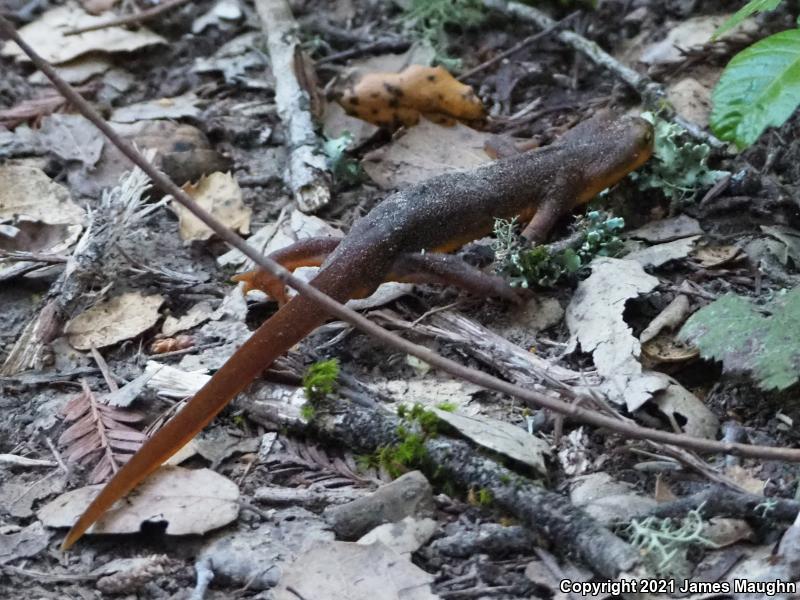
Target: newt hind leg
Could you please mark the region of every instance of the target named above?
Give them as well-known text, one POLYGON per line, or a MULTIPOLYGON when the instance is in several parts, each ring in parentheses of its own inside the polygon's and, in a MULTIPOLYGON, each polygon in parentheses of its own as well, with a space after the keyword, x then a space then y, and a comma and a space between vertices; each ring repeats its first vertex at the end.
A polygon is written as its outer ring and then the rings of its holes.
MULTIPOLYGON (((287 269, 292 271, 300 267, 313 266, 320 266, 331 252, 340 244, 340 238, 328 237, 315 237, 302 240, 271 253, 268 257, 287 269)), ((244 289, 245 293, 256 288, 266 293, 282 306, 288 301, 285 286, 278 278, 260 269, 250 271, 235 275, 231 280, 245 283, 244 289)))
POLYGON ((434 253, 408 253, 400 256, 394 263, 386 280, 413 283, 429 283, 445 285, 454 285, 480 297, 495 296, 520 305, 523 301, 523 295, 520 290, 512 287, 501 277, 487 274, 454 255, 434 253))

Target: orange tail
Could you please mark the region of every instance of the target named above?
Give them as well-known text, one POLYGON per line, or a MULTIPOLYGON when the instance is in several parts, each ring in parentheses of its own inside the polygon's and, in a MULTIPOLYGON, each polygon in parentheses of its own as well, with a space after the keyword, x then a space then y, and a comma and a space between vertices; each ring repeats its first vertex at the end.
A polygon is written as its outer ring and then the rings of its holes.
MULTIPOLYGON (((185 407, 140 448, 138 452, 112 477, 69 531, 62 545, 64 551, 72 546, 98 518, 118 500, 126 495, 139 483, 188 442, 201 430, 239 393, 276 359, 326 320, 326 315, 309 300, 299 296, 294 298, 263 324, 234 354, 195 395, 185 407)), ((323 277, 321 273, 316 285, 341 301, 350 296, 349 287, 335 277, 323 277)))

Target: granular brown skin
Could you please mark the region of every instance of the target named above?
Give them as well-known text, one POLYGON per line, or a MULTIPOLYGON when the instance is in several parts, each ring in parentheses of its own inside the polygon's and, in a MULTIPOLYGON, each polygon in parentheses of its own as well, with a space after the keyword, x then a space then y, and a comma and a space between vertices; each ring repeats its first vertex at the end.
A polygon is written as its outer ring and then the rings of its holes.
MULTIPOLYGON (((491 232, 495 218, 532 220, 524 232, 528 239, 541 240, 560 216, 564 215, 645 162, 652 152, 652 127, 639 117, 616 120, 592 119, 571 130, 555 145, 493 163, 475 170, 442 175, 393 194, 354 225, 349 234, 330 251, 331 243, 298 245, 314 251, 317 262, 323 259, 321 247, 330 252, 312 284, 339 302, 366 295, 391 276, 398 259, 424 251, 447 252, 491 232)), ((326 320, 326 314, 311 300, 297 295, 262 325, 174 418, 148 440, 106 485, 69 532, 62 547, 67 549, 108 509, 203 429, 229 402, 276 359, 326 320)), ((463 282, 481 278, 476 271, 453 279, 463 282)), ((290 263, 293 258, 290 252, 283 255, 290 263)), ((480 284, 471 289, 484 289, 480 284)))

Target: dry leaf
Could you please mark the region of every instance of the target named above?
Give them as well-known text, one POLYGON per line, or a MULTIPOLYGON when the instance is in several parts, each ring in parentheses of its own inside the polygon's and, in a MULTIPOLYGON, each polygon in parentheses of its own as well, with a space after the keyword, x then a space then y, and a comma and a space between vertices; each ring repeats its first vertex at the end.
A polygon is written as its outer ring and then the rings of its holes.
POLYGON ((485 142, 493 136, 472 129, 460 124, 452 128, 445 128, 424 119, 420 124, 389 144, 367 154, 361 163, 366 173, 383 189, 390 189, 416 183, 447 172, 472 169, 491 161, 484 149, 485 142))
POLYGON ((285 568, 283 576, 275 590, 275 600, 296 600, 298 596, 318 600, 372 600, 378 598, 393 598, 405 600, 434 600, 438 597, 429 590, 434 577, 413 564, 406 555, 401 555, 378 542, 368 546, 355 543, 334 541, 320 543, 299 556, 295 562, 285 568))
POLYGON ((150 350, 152 354, 162 354, 191 348, 195 343, 193 336, 183 335, 179 335, 179 336, 161 339, 154 341, 151 345, 150 350))
POLYGON ((129 292, 97 304, 71 320, 65 328, 70 344, 76 349, 87 350, 92 347, 101 348, 135 337, 154 326, 159 318, 159 309, 165 299, 159 295, 145 296, 137 292, 129 292))
POLYGON ((629 411, 633 412, 648 400, 654 392, 664 389, 670 384, 662 374, 651 372, 644 372, 638 359, 641 351, 640 343, 623 317, 626 302, 652 290, 659 284, 658 279, 646 273, 640 264, 633 261, 609 258, 598 258, 591 262, 592 275, 580 283, 566 311, 566 323, 571 333, 570 348, 575 348, 579 344, 583 351, 592 353, 597 372, 605 379, 602 389, 614 403, 626 403, 629 411))
POLYGON ((121 123, 131 123, 143 120, 197 118, 201 112, 197 105, 199 98, 192 91, 180 96, 169 98, 160 98, 141 102, 117 108, 113 111, 109 119, 111 121, 121 123))
MULTIPOLYGON (((95 534, 126 533, 139 533, 142 524, 148 522, 167 522, 166 534, 173 535, 201 534, 234 521, 238 517, 239 499, 239 488, 230 480, 208 469, 191 470, 178 467, 161 467, 121 502, 104 514, 87 532, 95 534)), ((65 493, 38 510, 37 516, 47 527, 71 527, 103 486, 88 486, 65 493)))
POLYGON ((44 119, 40 130, 41 142, 49 151, 65 161, 78 161, 88 168, 93 167, 98 161, 104 146, 104 136, 90 121, 81 115, 55 114, 44 119))
POLYGON ((41 169, 24 166, 0 166, 0 220, 9 220, 23 214, 33 220, 49 224, 82 224, 85 216, 84 210, 72 201, 68 189, 54 182, 41 169))
MULTIPOLYGON (((131 52, 151 45, 167 43, 164 38, 142 27, 132 30, 122 27, 110 27, 73 36, 63 36, 65 31, 94 25, 108 21, 106 16, 92 16, 75 4, 69 4, 48 10, 35 21, 19 29, 19 33, 23 40, 32 46, 48 62, 58 64, 66 62, 90 52, 131 52)), ((7 57, 12 57, 25 62, 29 60, 16 43, 9 41, 4 46, 0 54, 7 57)))
POLYGON ((540 438, 530 434, 524 429, 503 421, 480 415, 471 417, 441 410, 437 408, 431 408, 437 417, 474 442, 497 453, 501 454, 520 462, 532 468, 540 475, 547 475, 545 457, 550 455, 550 445, 540 438))
MULTIPOLYGON (((252 210, 244 204, 240 187, 233 176, 229 173, 216 172, 202 178, 197 184, 187 184, 183 186, 184 191, 188 194, 203 208, 210 212, 226 226, 243 234, 249 233, 252 210)), ((184 241, 197 240, 209 240, 214 232, 185 208, 173 200, 172 209, 178 215, 180 222, 180 236, 184 241)))
POLYGON ((62 412, 65 423, 73 423, 62 434, 58 441, 59 446, 64 447, 63 456, 67 462, 86 464, 98 460, 89 477, 91 483, 101 483, 118 471, 121 465, 126 462, 139 449, 146 438, 145 434, 125 424, 139 422, 144 418, 142 414, 125 409, 112 407, 97 400, 85 381, 82 381, 83 391, 67 403, 62 412))
POLYGON ((440 124, 453 124, 455 120, 476 121, 485 118, 484 107, 471 88, 457 81, 451 74, 441 67, 430 67, 419 65, 411 65, 399 73, 369 73, 349 82, 339 95, 338 101, 347 113, 379 126, 416 125, 422 115, 440 124))

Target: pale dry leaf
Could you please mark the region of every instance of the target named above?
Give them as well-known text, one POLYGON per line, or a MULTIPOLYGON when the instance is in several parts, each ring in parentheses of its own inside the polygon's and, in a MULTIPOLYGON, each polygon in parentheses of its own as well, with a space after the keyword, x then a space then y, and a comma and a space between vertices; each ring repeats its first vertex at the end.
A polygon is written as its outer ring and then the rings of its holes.
POLYGON ((72 201, 69 191, 63 186, 53 181, 40 169, 34 167, 5 165, 0 167, 0 220, 10 220, 22 215, 34 220, 49 224, 67 224, 82 225, 85 218, 85 211, 72 201))
POLYGON ((573 478, 570 483, 571 487, 570 499, 575 506, 582 508, 602 525, 608 526, 614 523, 628 521, 633 517, 648 512, 657 506, 657 501, 653 498, 641 494, 629 483, 615 479, 607 472, 598 472, 573 478))
MULTIPOLYGON (((252 210, 243 203, 242 192, 234 177, 229 173, 216 172, 200 179, 197 184, 186 184, 183 189, 192 199, 218 219, 229 228, 244 234, 249 233, 252 210)), ((184 207, 173 200, 172 209, 178 215, 180 223, 180 236, 184 241, 203 240, 209 240, 214 232, 184 207)))
POLYGON ((104 136, 90 121, 81 115, 61 114, 54 114, 47 117, 42 124, 39 134, 43 145, 51 152, 65 161, 77 161, 88 168, 93 167, 99 160, 104 144, 104 136))
POLYGON ((540 475, 547 475, 547 469, 545 459, 551 454, 550 444, 537 436, 529 434, 525 429, 497 419, 481 415, 471 417, 435 408, 431 408, 437 417, 477 444, 522 463, 532 468, 540 475))
POLYGON ((159 295, 146 296, 138 292, 129 292, 97 304, 69 321, 65 329, 70 344, 75 348, 81 350, 88 350, 93 346, 97 348, 106 347, 137 336, 154 326, 160 317, 159 310, 165 299, 159 295))
POLYGON ((179 317, 167 316, 162 327, 162 334, 166 336, 172 336, 177 333, 191 329, 203 323, 212 317, 214 310, 209 301, 202 301, 190 308, 185 315, 179 317))
POLYGON ((372 600, 376 598, 391 598, 401 600, 433 600, 439 597, 431 592, 430 587, 434 577, 413 564, 406 555, 401 555, 379 543, 366 546, 355 543, 334 541, 322 542, 299 556, 296 561, 287 567, 275 591, 275 600, 296 600, 297 596, 312 597, 316 600, 372 600))
POLYGON ((708 85, 692 77, 685 77, 671 84, 666 88, 667 98, 678 114, 686 120, 704 129, 708 126, 712 109, 711 97, 713 85, 708 85))
POLYGON ((644 372, 639 360, 641 346, 622 316, 628 301, 652 290, 658 285, 658 279, 646 273, 638 262, 609 258, 599 258, 590 263, 592 271, 590 277, 580 283, 566 311, 566 322, 571 334, 569 347, 575 350, 579 344, 583 351, 591 353, 598 372, 605 380, 601 388, 613 402, 625 403, 631 412, 640 407, 657 391, 665 388, 669 383, 663 375, 651 372, 644 372))
MULTIPOLYGON (((173 535, 201 534, 234 521, 238 517, 239 501, 239 489, 232 481, 208 469, 191 470, 178 467, 161 467, 123 500, 106 512, 87 532, 95 534, 118 534, 138 532, 144 523, 167 523, 166 534, 173 535)), ((36 515, 47 527, 71 527, 102 486, 87 486, 63 494, 40 509, 36 515)))
POLYGON ((132 123, 144 120, 194 118, 199 117, 201 112, 198 106, 199 99, 195 93, 190 92, 180 96, 169 98, 158 98, 116 108, 109 117, 109 121, 120 123, 132 123))
POLYGON ((703 230, 697 220, 686 215, 681 215, 672 218, 653 221, 641 227, 627 233, 626 237, 644 240, 654 244, 667 242, 703 234, 703 230))
MULTIPOLYGON (((690 18, 678 23, 667 24, 668 31, 666 37, 648 46, 641 54, 639 61, 651 65, 658 64, 662 65, 679 63, 686 59, 683 51, 709 43, 713 34, 731 15, 724 14, 722 15, 706 15, 690 18)), ((723 39, 737 34, 757 32, 758 27, 757 20, 747 19, 741 24, 721 37, 723 39)))
POLYGON ((646 267, 657 267, 673 260, 683 259, 690 255, 694 248, 695 243, 699 240, 701 236, 693 236, 647 247, 643 249, 634 251, 626 255, 626 260, 635 261, 646 267))
POLYGON ((35 556, 46 549, 52 535, 51 533, 46 531, 40 522, 34 522, 20 531, 12 533, 8 533, 0 535, 0 565, 22 558, 27 558, 35 556))
MULTIPOLYGON (((106 21, 108 17, 91 15, 75 4, 69 4, 48 10, 35 21, 19 29, 19 35, 50 63, 60 64, 91 52, 111 53, 116 52, 130 52, 149 46, 167 43, 164 38, 140 26, 133 30, 118 26, 106 28, 73 36, 64 36, 64 32, 72 29, 95 25, 106 21)), ((13 57, 20 61, 30 61, 15 42, 8 41, 0 52, 2 56, 13 57)))
POLYGON ((683 432, 690 436, 709 439, 716 439, 716 435, 719 428, 719 421, 715 414, 698 398, 691 392, 682 386, 676 381, 670 378, 670 385, 655 395, 654 400, 660 411, 680 425, 683 432))
POLYGON ((461 170, 472 169, 492 161, 484 150, 484 144, 491 138, 490 134, 477 131, 461 124, 451 127, 444 127, 423 119, 417 126, 408 130, 406 134, 383 147, 368 153, 362 161, 362 166, 373 181, 383 189, 390 189, 413 184, 441 174, 461 170))

